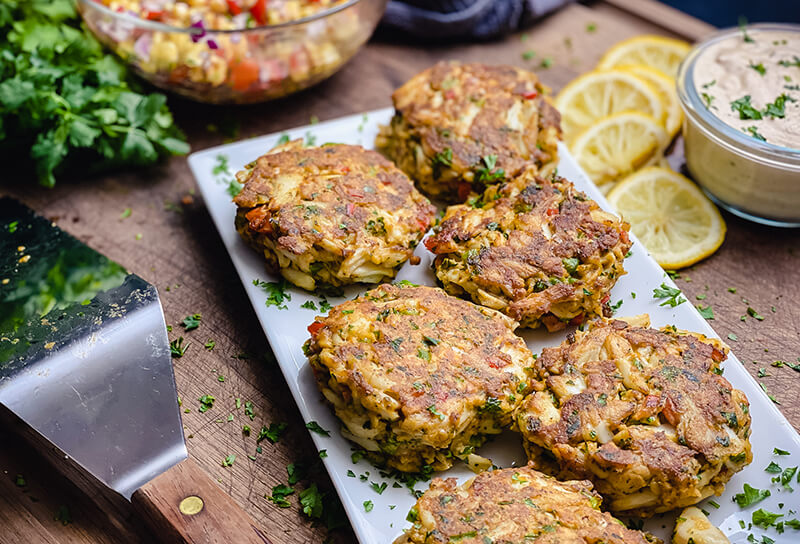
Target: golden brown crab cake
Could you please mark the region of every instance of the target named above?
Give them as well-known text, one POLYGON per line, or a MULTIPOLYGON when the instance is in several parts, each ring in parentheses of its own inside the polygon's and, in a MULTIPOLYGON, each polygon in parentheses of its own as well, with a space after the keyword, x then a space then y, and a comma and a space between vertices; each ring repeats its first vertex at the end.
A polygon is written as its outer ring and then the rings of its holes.
POLYGON ((626 320, 596 320, 583 331, 572 332, 559 347, 545 349, 535 364, 538 374, 537 391, 527 397, 515 418, 529 457, 537 468, 560 478, 585 478, 594 481, 596 490, 606 498, 608 509, 618 514, 643 517, 694 504, 714 494, 720 494, 731 477, 751 462, 749 402, 746 397, 723 377, 720 365, 729 350, 721 341, 670 327, 657 330, 649 328, 649 317, 645 315, 626 320))
POLYGON ((624 272, 623 261, 631 245, 628 233, 629 225, 611 213, 606 212, 563 177, 540 178, 535 175, 535 169, 530 168, 510 183, 490 187, 481 196, 470 199, 466 204, 449 207, 435 234, 425 240, 425 246, 435 254, 434 269, 445 290, 452 294, 471 297, 474 302, 500 311, 520 322, 521 326, 534 328, 543 324, 551 331, 562 329, 569 323, 581 323, 586 317, 612 315, 608 304, 611 289, 624 272))
POLYGON ((540 166, 557 160, 557 144, 560 137, 560 115, 546 95, 547 91, 534 73, 510 66, 493 66, 475 63, 440 62, 412 78, 392 95, 396 112, 389 126, 382 127, 375 145, 415 181, 420 189, 430 197, 452 202, 463 202, 473 188, 478 190, 518 174, 530 162, 540 166))
POLYGON ((235 223, 237 230, 250 246, 263 253, 269 266, 290 282, 307 290, 323 287, 335 287, 359 282, 376 283, 393 278, 401 265, 412 257, 414 249, 431 224, 436 210, 404 174, 378 153, 356 146, 340 144, 326 144, 320 147, 306 147, 298 140, 275 148, 257 159, 235 175, 244 188, 234 200, 238 208, 235 223))
POLYGON ((644 544, 662 542, 652 535, 626 528, 619 520, 600 510, 601 498, 593 489, 589 481, 558 481, 528 466, 484 472, 459 486, 454 478, 444 479, 436 478, 411 510, 407 518, 414 525, 396 540, 394 544, 497 544, 535 542, 539 544, 644 544))
POLYGON ((533 357, 523 341, 513 333, 517 323, 501 314, 448 295, 443 290, 401 282, 396 285, 384 284, 332 309, 326 317, 318 317, 310 327, 311 337, 304 347, 320 389, 342 423, 342 434, 363 448, 374 462, 410 472, 448 469, 458 457, 474 468, 487 468, 491 463, 473 453, 485 440, 487 435, 498 434, 512 423, 514 411, 531 388, 529 381, 533 357))

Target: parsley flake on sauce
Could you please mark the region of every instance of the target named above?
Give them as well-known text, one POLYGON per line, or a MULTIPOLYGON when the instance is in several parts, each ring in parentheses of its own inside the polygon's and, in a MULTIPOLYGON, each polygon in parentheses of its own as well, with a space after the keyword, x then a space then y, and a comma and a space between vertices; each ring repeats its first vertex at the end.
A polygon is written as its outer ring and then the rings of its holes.
POLYGON ((739 113, 739 119, 744 120, 750 119, 753 120, 762 120, 762 113, 751 104, 751 95, 746 95, 730 103, 731 110, 739 113))
POLYGON ((759 73, 760 75, 764 76, 766 72, 766 68, 764 66, 762 62, 755 64, 751 61, 748 66, 753 69, 759 73))

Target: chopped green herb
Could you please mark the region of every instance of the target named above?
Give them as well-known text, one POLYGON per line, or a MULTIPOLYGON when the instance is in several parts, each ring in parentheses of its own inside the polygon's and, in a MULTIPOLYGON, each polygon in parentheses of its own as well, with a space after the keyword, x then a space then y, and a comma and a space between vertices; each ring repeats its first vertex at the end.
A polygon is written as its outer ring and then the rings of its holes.
POLYGON ((553 59, 550 57, 545 57, 540 63, 540 68, 542 68, 546 69, 552 67, 554 63, 553 59))
POLYGON ((588 33, 592 33, 596 31, 597 30, 597 26, 596 23, 592 22, 591 22, 586 25, 586 30, 588 33))
POLYGON ((703 99, 705 107, 709 110, 712 106, 713 101, 715 97, 705 92, 702 92, 701 95, 703 99))
POLYGON ((301 305, 302 308, 309 309, 315 311, 319 310, 318 309, 314 301, 310 300, 308 300, 301 305))
POLYGON ((277 506, 283 508, 287 508, 291 506, 291 503, 285 498, 295 493, 294 489, 284 484, 280 484, 272 488, 272 495, 266 498, 277 506))
POLYGON ((766 143, 766 138, 758 132, 757 127, 755 126, 750 126, 743 129, 747 132, 754 138, 760 141, 765 141, 766 143))
POLYGON ((764 470, 769 473, 777 474, 782 472, 783 469, 778 464, 774 462, 770 462, 770 463, 764 470))
POLYGON ((746 95, 730 103, 731 110, 739 113, 739 119, 744 120, 748 119, 757 120, 762 120, 762 115, 760 111, 751 105, 751 95, 746 95))
POLYGON ((204 347, 206 349, 209 351, 213 350, 216 344, 215 340, 210 339, 205 342, 204 347))
POLYGON ((760 321, 764 321, 764 317, 759 314, 756 310, 751 307, 747 307, 747 314, 756 319, 760 321))
POLYGON ((281 436, 288 426, 287 423, 276 423, 272 422, 269 427, 263 426, 262 427, 257 438, 257 443, 259 443, 265 439, 269 440, 273 444, 278 442, 281 436))
POLYGON ((201 320, 201 314, 197 313, 191 315, 184 318, 182 322, 182 326, 188 331, 198 328, 201 320))
POLYGON ((766 105, 764 111, 764 115, 768 116, 774 119, 777 118, 785 118, 785 105, 786 101, 794 102, 795 100, 784 93, 777 97, 775 101, 766 105))
POLYGON ((428 406, 427 410, 432 414, 437 417, 441 420, 444 421, 445 419, 445 415, 438 411, 438 410, 435 404, 431 404, 433 405, 428 406))
POLYGON ((297 463, 291 463, 287 465, 288 484, 293 485, 305 477, 305 475, 302 464, 297 463))
POLYGON ((771 495, 770 491, 766 489, 762 490, 755 488, 744 482, 743 487, 743 492, 738 494, 734 495, 733 500, 742 508, 748 507, 765 499, 771 495))
POLYGON ((170 342, 170 352, 172 357, 177 358, 182 357, 185 353, 188 348, 189 344, 188 342, 184 347, 183 342, 184 341, 183 337, 179 337, 179 338, 170 342))
POLYGON ((783 514, 773 513, 760 508, 752 513, 752 521, 754 525, 766 529, 768 528, 776 522, 778 518, 783 517, 783 514))
POLYGON ((290 141, 290 137, 288 133, 282 133, 276 143, 276 146, 280 145, 284 145, 290 141))
POLYGON ((318 519, 321 517, 323 509, 323 496, 319 491, 316 484, 312 483, 310 487, 300 492, 299 499, 303 513, 309 517, 314 519, 318 519))
POLYGON ((306 423, 305 427, 311 431, 326 437, 330 436, 330 432, 324 429, 315 421, 311 421, 306 423))
POLYGON ((773 448, 773 454, 783 456, 790 455, 790 452, 788 451, 777 448, 773 448))
POLYGON ((746 17, 740 16, 738 24, 739 24, 739 28, 742 34, 742 38, 744 42, 749 43, 754 43, 754 41, 748 34, 746 29, 747 21, 746 17))
POLYGON ((764 67, 763 63, 759 62, 758 64, 754 64, 751 60, 748 66, 758 72, 759 74, 763 76, 766 72, 766 68, 764 67))
POLYGON ((738 340, 738 336, 734 333, 729 333, 727 336, 728 339, 733 341, 737 341, 738 340))
POLYGON ((291 300, 291 294, 286 292, 287 284, 283 278, 278 282, 267 282, 256 279, 253 281, 253 285, 259 287, 265 291, 268 296, 265 302, 265 306, 275 306, 279 309, 287 309, 285 302, 291 300))
POLYGON ((794 55, 792 60, 782 60, 778 61, 778 64, 783 67, 800 67, 800 58, 796 55, 794 55))
POLYGON ((227 456, 226 456, 222 462, 222 466, 225 467, 229 467, 233 466, 234 462, 235 462, 236 456, 235 454, 231 454, 227 456))
POLYGON ((660 287, 653 290, 653 297, 657 299, 666 299, 658 305, 661 306, 665 306, 676 307, 687 300, 682 295, 680 289, 666 285, 665 283, 662 283, 660 287))
POLYGON ((216 399, 214 396, 206 394, 200 397, 199 401, 201 405, 198 412, 203 413, 212 408, 216 399))
POLYGON ((533 50, 527 50, 522 53, 522 58, 527 61, 532 60, 536 55, 535 51, 533 50))
POLYGON ((714 315, 713 308, 709 305, 704 307, 701 305, 697 305, 696 307, 703 318, 709 320, 714 320, 714 315))
POLYGON ((27 483, 23 475, 21 474, 17 474, 15 480, 15 485, 18 487, 24 487, 28 484, 27 483))
POLYGON ((244 404, 244 411, 245 415, 249 417, 252 422, 255 418, 254 406, 251 401, 246 401, 244 404))
POLYGON ((374 482, 371 482, 370 485, 371 489, 380 495, 381 494, 385 491, 388 486, 389 485, 385 482, 380 483, 382 484, 378 484, 374 482))
POLYGON ((373 510, 374 506, 372 500, 368 500, 363 502, 363 505, 365 512, 370 512, 373 510))

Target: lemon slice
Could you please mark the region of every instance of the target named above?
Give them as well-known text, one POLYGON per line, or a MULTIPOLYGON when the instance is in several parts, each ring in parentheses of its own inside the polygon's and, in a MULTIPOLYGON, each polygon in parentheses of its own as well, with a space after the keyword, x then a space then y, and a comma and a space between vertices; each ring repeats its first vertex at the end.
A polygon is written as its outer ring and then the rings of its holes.
POLYGON ((653 164, 660 159, 669 140, 665 129, 651 116, 636 112, 622 112, 600 119, 578 135, 569 146, 574 157, 596 185, 605 193, 613 186, 614 182, 641 167, 653 164))
POLYGON ((677 269, 689 266, 713 254, 725 240, 726 224, 717 209, 693 182, 672 170, 658 167, 650 167, 635 173, 621 181, 608 195, 608 201, 631 226, 633 232, 659 264, 666 269, 677 269))
POLYGON ((556 108, 560 111, 562 128, 565 140, 569 142, 572 138, 597 120, 614 113, 625 111, 637 111, 648 114, 660 122, 663 118, 664 109, 657 90, 644 80, 629 71, 617 70, 606 70, 589 72, 577 78, 564 87, 555 100, 556 108))
POLYGON ((683 114, 676 89, 676 84, 674 79, 667 76, 659 70, 643 65, 626 65, 619 68, 632 73, 648 82, 658 93, 665 111, 664 126, 669 135, 670 141, 676 135, 680 128, 683 120, 683 114))
POLYGON ((598 64, 597 69, 609 69, 623 65, 636 64, 642 64, 659 70, 671 77, 676 77, 680 63, 690 50, 690 44, 684 41, 653 35, 642 35, 620 42, 606 52, 598 64))

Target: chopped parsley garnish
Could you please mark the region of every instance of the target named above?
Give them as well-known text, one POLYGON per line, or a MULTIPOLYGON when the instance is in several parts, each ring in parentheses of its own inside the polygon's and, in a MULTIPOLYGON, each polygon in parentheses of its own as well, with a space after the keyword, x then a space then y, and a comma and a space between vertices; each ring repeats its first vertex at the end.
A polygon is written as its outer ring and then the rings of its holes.
POLYGON ((216 344, 216 342, 214 340, 210 339, 204 344, 204 348, 208 350, 208 351, 212 351, 214 348, 216 344))
POLYGON ((303 513, 311 518, 318 519, 322 516, 323 506, 322 500, 323 496, 319 491, 316 484, 312 483, 310 487, 300 492, 299 496, 299 500, 303 513))
POLYGON ((754 138, 760 141, 762 141, 766 142, 766 138, 758 132, 757 127, 755 126, 750 126, 743 129, 747 132, 754 138))
POLYGON ((449 167, 452 166, 452 160, 453 156, 452 149, 448 147, 444 151, 436 153, 433 158, 433 166, 445 166, 449 167))
POLYGON ((288 484, 293 485, 305 477, 305 473, 301 464, 297 463, 289 463, 286 468, 288 477, 288 484))
POLYGON ((378 484, 374 482, 371 482, 370 485, 371 489, 380 495, 381 494, 385 491, 388 486, 389 485, 385 482, 380 483, 382 484, 378 484))
POLYGON ((697 305, 696 307, 698 311, 703 318, 707 320, 714 320, 714 315, 713 308, 709 305, 707 306, 697 305))
MULTIPOLYGON (((797 466, 784 469, 779 478, 779 480, 783 488, 790 492, 794 489, 789 485, 794 477, 798 470, 797 466)), ((777 481, 777 478, 772 480, 777 481)))
POLYGON ((752 515, 752 521, 754 525, 766 529, 775 523, 778 519, 784 515, 767 511, 763 509, 759 509, 754 511, 752 515))
POLYGON ((233 466, 234 462, 235 462, 236 456, 235 454, 231 454, 227 456, 226 456, 222 462, 222 466, 225 467, 229 467, 233 466))
POLYGON ((761 388, 772 402, 776 404, 780 404, 780 403, 776 398, 775 396, 770 393, 767 389, 766 385, 762 382, 758 382, 761 388))
POLYGON ((363 502, 363 505, 365 512, 370 512, 373 510, 374 506, 372 500, 368 500, 363 502))
POLYGON ((257 443, 259 443, 265 439, 269 440, 273 444, 278 442, 281 436, 287 427, 287 423, 276 423, 272 422, 269 427, 263 426, 262 427, 257 438, 257 443))
POLYGON ((794 102, 795 100, 784 93, 777 97, 775 101, 766 105, 763 114, 774 119, 777 118, 785 118, 785 105, 786 101, 794 102))
POLYGON ((527 50, 522 53, 522 58, 527 61, 532 60, 536 55, 535 51, 533 50, 527 50))
POLYGON ((309 309, 315 311, 319 310, 318 309, 314 301, 310 300, 308 300, 301 305, 302 308, 309 309))
POLYGON ((244 404, 244 409, 245 415, 249 417, 252 422, 255 418, 254 406, 251 401, 246 401, 244 404))
POLYGON ((573 257, 571 258, 566 258, 562 259, 562 263, 564 267, 569 274, 574 274, 579 266, 580 262, 578 258, 573 257))
POLYGON ((198 399, 201 404, 199 411, 200 413, 204 413, 208 410, 212 408, 216 399, 214 396, 206 394, 202 396, 198 399))
POLYGON ((756 319, 760 321, 764 321, 764 317, 759 314, 756 310, 751 307, 747 307, 747 314, 756 319))
POLYGON ((748 34, 746 29, 747 19, 743 17, 739 17, 739 28, 742 34, 742 38, 744 42, 749 43, 754 43, 754 41, 748 34))
POLYGON ((443 421, 445 420, 445 415, 438 411, 438 410, 435 404, 433 404, 429 406, 428 405, 427 409, 430 413, 438 417, 439 419, 443 421))
POLYGON ((201 320, 201 314, 195 313, 184 318, 182 322, 182 326, 188 331, 198 328, 201 320))
POLYGON ((428 361, 430 361, 431 357, 431 353, 429 349, 422 348, 418 348, 417 352, 417 356, 421 359, 428 361))
POLYGON ((727 336, 728 339, 732 341, 736 341, 738 340, 738 336, 734 333, 729 333, 727 336))
POLYGON ((743 492, 738 494, 734 495, 733 500, 742 508, 748 507, 765 499, 771 495, 770 491, 766 489, 762 490, 755 488, 744 482, 743 488, 743 492))
POLYGON ((773 461, 765 468, 765 472, 776 474, 781 473, 783 469, 778 464, 773 461))
POLYGON ((653 290, 653 297, 657 299, 665 299, 658 306, 665 306, 676 307, 687 300, 682 295, 680 289, 666 285, 665 283, 662 283, 660 287, 653 290))
POLYGON ((751 95, 746 95, 730 103, 731 110, 739 113, 739 119, 742 120, 750 119, 755 120, 762 120, 762 112, 751 105, 751 95))
POLYGON ((277 506, 283 508, 287 508, 291 506, 290 502, 285 498, 296 492, 293 488, 283 484, 280 484, 272 488, 272 495, 266 498, 277 506))
POLYGON ((773 450, 773 454, 783 456, 790 455, 790 452, 788 451, 777 448, 774 448, 773 450))
POLYGON ((121 214, 120 217, 120 219, 125 219, 131 216, 132 211, 131 208, 125 208, 121 214))
POLYGON ((592 22, 588 23, 586 27, 586 31, 589 33, 592 33, 596 31, 597 30, 597 26, 596 23, 595 23, 592 22))
POLYGON ((763 76, 766 72, 766 68, 764 67, 763 63, 759 62, 758 64, 754 64, 752 61, 749 63, 749 67, 753 69, 763 76))
POLYGON ((551 67, 554 63, 553 59, 550 57, 545 57, 540 63, 540 67, 546 69, 551 67))
POLYGON ((265 302, 265 306, 275 306, 279 309, 287 309, 285 302, 291 300, 291 294, 286 292, 287 284, 284 278, 277 282, 267 282, 256 279, 254 279, 252 284, 263 289, 268 296, 265 302))
POLYGON ((330 437, 330 432, 324 429, 315 421, 311 421, 306 423, 305 427, 311 431, 326 437, 330 437))
POLYGON ((701 95, 703 99, 705 107, 710 110, 712 103, 715 98, 715 97, 705 92, 702 92, 701 95))
POLYGON ((179 338, 170 342, 170 352, 172 357, 177 358, 182 357, 185 353, 188 348, 189 344, 183 345, 184 338, 179 336, 179 338))
POLYGON ((778 61, 778 64, 783 67, 800 67, 800 59, 797 55, 793 55, 793 60, 784 60, 778 61))
POLYGON ((489 184, 495 182, 505 179, 505 173, 503 169, 499 168, 495 170, 497 158, 496 155, 483 156, 476 171, 477 176, 476 178, 476 182, 485 184, 489 184), (480 166, 481 162, 483 166, 480 166))

